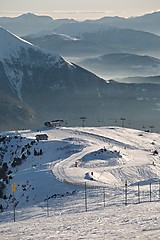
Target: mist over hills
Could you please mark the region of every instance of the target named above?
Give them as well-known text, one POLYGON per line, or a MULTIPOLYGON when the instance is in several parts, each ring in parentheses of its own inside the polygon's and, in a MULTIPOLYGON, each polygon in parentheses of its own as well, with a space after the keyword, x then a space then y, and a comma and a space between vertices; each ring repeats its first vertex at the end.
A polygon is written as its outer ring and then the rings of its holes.
POLYGON ((160 55, 157 49, 160 49, 160 37, 156 35, 142 31, 138 31, 130 29, 125 29, 111 28, 107 30, 100 30, 96 32, 90 33, 84 33, 82 36, 74 38, 67 35, 53 33, 41 36, 37 35, 33 35, 22 37, 25 39, 33 43, 34 44, 47 49, 51 49, 51 50, 55 49, 62 55, 69 58, 72 57, 76 57, 79 59, 89 56, 98 56, 103 54, 116 53, 124 53, 143 54, 148 55, 155 56, 159 57, 160 55))
POLYGON ((141 76, 156 75, 160 74, 160 59, 155 58, 147 56, 143 56, 134 54, 122 53, 115 53, 113 54, 107 54, 97 57, 93 58, 89 58, 78 63, 81 66, 97 74, 102 77, 107 78, 111 77, 113 78, 129 76, 135 76, 135 71, 137 76, 141 76))
POLYGON ((127 77, 118 79, 116 80, 122 82, 127 83, 133 82, 136 83, 147 83, 160 84, 160 75, 156 75, 158 76, 151 76, 145 77, 139 76, 131 77, 127 77))
POLYGON ((100 45, 103 52, 104 53, 106 48, 109 47, 115 48, 118 52, 123 52, 138 53, 147 53, 156 52, 160 47, 160 37, 156 35, 149 33, 141 31, 131 30, 133 29, 127 29, 111 28, 107 30, 101 30, 94 33, 87 33, 83 34, 83 37, 87 40, 93 40, 91 41, 95 43, 98 48, 100 45))
MULTIPOLYGON (((45 16, 38 16, 34 14, 28 13, 15 18, 0 18, 0 24, 20 36, 23 35, 23 38, 37 46, 55 51, 64 57, 69 61, 71 61, 77 64, 81 61, 85 61, 87 58, 92 57, 96 58, 102 55, 120 53, 124 53, 153 56, 152 57, 160 58, 160 53, 156 50, 160 49, 160 36, 153 34, 154 33, 158 34, 159 28, 157 24, 160 17, 160 11, 137 17, 126 18, 118 17, 104 17, 100 19, 93 20, 77 21, 73 19, 62 19, 54 20, 53 18, 45 16), (21 28, 23 32, 20 33, 21 28)), ((144 75, 137 71, 137 74, 146 76, 148 70, 148 75, 155 75, 159 74, 158 70, 154 72, 153 68, 144 69, 144 75)), ((99 74, 101 71, 101 65, 99 69, 95 68, 93 72, 101 77, 109 77, 113 78, 118 75, 99 74)), ((132 76, 132 73, 128 75, 128 69, 124 71, 123 66, 119 71, 119 77, 125 77, 132 76), (122 75, 123 71, 127 75, 122 75)), ((88 68, 87 64, 86 69, 93 70, 92 68, 88 68)), ((117 61, 119 60, 117 54, 117 61)), ((102 63, 103 66, 106 63, 102 63)), ((134 64, 131 68, 134 68, 134 64)))
POLYGON ((53 50, 54 49, 67 59, 79 65, 105 79, 114 78, 133 76, 146 76, 159 75, 160 71, 159 59, 160 55, 159 51, 156 50, 160 48, 160 37, 156 35, 150 33, 129 29, 122 29, 112 28, 104 31, 100 31, 92 33, 85 33, 79 37, 71 37, 67 35, 63 34, 52 33, 48 35, 44 35, 40 36, 35 34, 35 35, 26 36, 23 38, 40 47, 53 50))
POLYGON ((159 65, 153 59, 151 64, 151 57, 160 58, 160 54, 158 50, 160 47, 160 36, 158 36, 159 28, 157 24, 160 17, 160 12, 153 13, 138 17, 127 18, 127 19, 120 17, 105 17, 95 20, 88 20, 80 22, 76 21, 72 21, 58 26, 51 31, 42 31, 39 33, 31 34, 22 38, 40 47, 48 49, 55 50, 68 60, 80 65, 88 70, 93 72, 99 76, 105 78, 116 78, 132 76, 148 76, 159 75, 159 65), (115 66, 110 64, 106 66, 106 60, 102 55, 108 55, 111 62, 114 55, 115 64, 120 61, 120 55, 123 62, 115 66), (124 60, 123 54, 130 56, 124 60), (138 57, 132 55, 142 55, 138 57), (92 58, 93 59, 88 61, 88 58, 92 58))

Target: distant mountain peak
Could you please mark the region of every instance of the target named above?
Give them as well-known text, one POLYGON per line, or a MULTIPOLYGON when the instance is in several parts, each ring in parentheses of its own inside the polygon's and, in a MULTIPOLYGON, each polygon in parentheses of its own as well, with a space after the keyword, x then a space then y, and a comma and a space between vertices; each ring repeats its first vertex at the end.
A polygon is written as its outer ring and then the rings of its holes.
POLYGON ((28 17, 26 16, 31 17, 37 17, 37 15, 33 13, 30 12, 26 13, 25 13, 19 16, 22 17, 23 16, 24 17, 28 17))
POLYGON ((44 18, 47 20, 53 21, 53 18, 49 16, 41 15, 37 15, 33 13, 29 12, 27 13, 25 13, 17 17, 18 18, 30 20, 36 19, 40 20, 38 19, 43 18, 44 21, 44 18))

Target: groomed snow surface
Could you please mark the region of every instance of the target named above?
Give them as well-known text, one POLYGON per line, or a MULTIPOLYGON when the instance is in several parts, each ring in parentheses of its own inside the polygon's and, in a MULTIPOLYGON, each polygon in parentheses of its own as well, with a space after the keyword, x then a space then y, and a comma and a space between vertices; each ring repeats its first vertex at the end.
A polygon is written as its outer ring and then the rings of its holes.
POLYGON ((0 215, 0 235, 2 240, 13 239, 82 239, 156 239, 160 239, 160 187, 159 183, 160 179, 160 160, 159 156, 160 146, 160 135, 155 133, 150 133, 136 130, 117 127, 85 128, 42 128, 33 131, 29 130, 25 130, 16 132, 1 133, 7 137, 7 142, 5 146, 1 142, 1 147, 6 149, 3 158, 3 162, 7 162, 13 177, 6 186, 5 191, 7 198, 6 200, 0 199, 0 204, 3 204, 5 209, 0 215), (15 223, 14 221, 12 197, 10 198, 12 183, 16 183, 17 188, 14 196, 16 200, 17 204, 15 211, 15 223), (14 157, 20 157, 24 153, 26 157, 19 166, 13 167, 10 166, 14 157), (35 138, 36 134, 44 134, 48 134, 48 140, 40 140, 30 144, 35 138), (127 180, 127 205, 125 205, 125 184, 127 180), (35 149, 38 153, 42 149, 43 155, 35 155, 35 149), (23 147, 30 143, 28 151, 23 147))

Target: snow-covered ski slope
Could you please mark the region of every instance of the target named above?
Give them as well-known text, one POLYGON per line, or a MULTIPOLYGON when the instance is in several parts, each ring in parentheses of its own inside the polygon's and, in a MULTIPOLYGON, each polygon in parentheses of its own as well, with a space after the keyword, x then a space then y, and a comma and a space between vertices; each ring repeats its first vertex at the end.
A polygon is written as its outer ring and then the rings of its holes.
POLYGON ((7 185, 5 191, 7 197, 11 192, 11 187, 12 183, 16 183, 17 187, 15 198, 18 203, 16 208, 17 212, 17 222, 13 224, 12 208, 12 204, 9 199, 0 201, 7 208, 4 212, 0 214, 1 218, 0 223, 1 227, 0 233, 3 239, 100 239, 160 239, 159 210, 158 184, 160 179, 160 160, 159 156, 160 146, 160 135, 156 133, 150 133, 138 130, 129 129, 118 127, 92 127, 70 128, 62 127, 60 128, 41 128, 37 130, 26 130, 15 132, 2 133, 2 135, 7 135, 9 139, 4 157, 2 162, 8 162, 9 169, 12 169, 12 178, 7 185), (14 168, 10 167, 13 157, 21 155, 22 147, 34 140, 37 134, 48 134, 48 140, 43 140, 37 141, 29 148, 30 154, 26 155, 26 159, 22 161, 22 164, 14 168), (156 191, 152 199, 153 203, 149 201, 148 192, 143 192, 145 201, 141 204, 137 204, 137 193, 134 192, 137 187, 137 183, 143 186, 145 190, 148 189, 148 183, 154 183, 156 191), (92 196, 92 204, 88 206, 89 210, 85 213, 84 200, 84 182, 92 190, 87 190, 92 196), (124 206, 124 197, 123 192, 125 180, 131 188, 129 195, 130 204, 124 206), (104 208, 103 198, 99 197, 92 187, 105 187, 106 191, 106 203, 104 208), (46 219, 46 196, 49 196, 50 217, 46 219), (37 156, 34 155, 34 150, 39 151, 41 148, 44 154, 37 156), (62 193, 64 197, 52 198, 52 196, 60 196, 62 193), (93 207, 93 202, 97 203, 93 207))
MULTIPOLYGON (((160 137, 156 134, 150 134, 130 129, 110 127, 106 128, 100 128, 70 129, 69 138, 65 139, 72 144, 76 144, 80 149, 67 158, 55 164, 52 169, 55 176, 61 180, 71 183, 79 183, 86 182, 90 185, 107 186, 112 186, 110 187, 121 185, 127 180, 131 183, 148 179, 154 179, 160 177, 160 161, 158 155, 154 156, 153 155, 154 150, 159 150, 160 146, 160 137), (90 177, 92 177, 95 181, 90 181, 90 177), (77 167, 74 166, 77 162, 77 167), (91 172, 93 176, 90 176, 91 172)), ((69 130, 62 129, 63 134, 69 130)))
POLYGON ((158 152, 160 151, 160 135, 155 133, 150 133, 131 129, 116 127, 84 128, 67 128, 63 127, 59 128, 41 128, 35 131, 31 130, 11 132, 1 134, 9 137, 6 148, 7 149, 2 162, 7 162, 13 178, 6 187, 6 194, 10 194, 11 186, 13 182, 17 184, 17 196, 20 205, 25 203, 26 192, 33 197, 27 203, 28 205, 43 201, 46 195, 50 195, 56 193, 64 193, 69 188, 73 189, 75 185, 84 186, 85 181, 88 186, 101 186, 113 188, 123 186, 127 179, 128 184, 133 184, 138 182, 151 181, 151 182, 158 181, 160 176, 160 161, 159 154, 153 154, 155 150, 158 152), (15 157, 21 157, 23 147, 32 142, 37 134, 48 134, 48 140, 41 140, 37 142, 29 147, 30 154, 25 150, 26 159, 22 160, 22 164, 13 168, 11 164, 15 157), (38 153, 42 148, 43 154, 38 156, 33 155, 35 149, 38 153), (25 185, 26 191, 22 191, 25 185), (65 183, 71 183, 70 185, 65 183))

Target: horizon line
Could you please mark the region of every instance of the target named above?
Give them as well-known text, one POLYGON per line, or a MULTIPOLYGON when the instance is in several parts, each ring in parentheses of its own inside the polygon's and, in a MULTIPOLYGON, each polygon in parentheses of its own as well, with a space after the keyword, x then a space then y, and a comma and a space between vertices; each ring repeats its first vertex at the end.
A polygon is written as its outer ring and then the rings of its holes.
POLYGON ((55 19, 63 19, 67 17, 62 15, 70 15, 72 16, 68 17, 69 18, 84 20, 90 19, 95 19, 99 16, 94 16, 94 18, 93 17, 93 15, 101 15, 101 17, 106 17, 104 16, 112 17, 116 17, 129 18, 143 16, 143 15, 155 13, 160 11, 160 9, 159 9, 155 11, 148 11, 140 14, 134 15, 130 15, 124 16, 124 14, 117 14, 112 11, 83 11, 79 10, 75 11, 74 10, 70 11, 61 11, 57 10, 53 11, 39 11, 41 10, 35 11, 0 11, 0 17, 9 17, 14 18, 25 14, 30 13, 40 16, 40 15, 44 16, 49 16, 55 19), (85 16, 85 18, 84 19, 84 15, 91 15, 92 17, 92 18, 85 16), (59 17, 54 16, 56 15, 59 15, 59 17))

